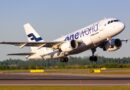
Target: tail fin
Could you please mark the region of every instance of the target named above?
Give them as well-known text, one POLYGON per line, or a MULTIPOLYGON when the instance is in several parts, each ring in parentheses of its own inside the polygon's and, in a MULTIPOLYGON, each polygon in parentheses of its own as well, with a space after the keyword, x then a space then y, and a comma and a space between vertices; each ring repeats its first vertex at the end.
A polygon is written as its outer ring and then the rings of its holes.
MULTIPOLYGON (((44 42, 44 40, 42 38, 35 30, 35 29, 28 23, 24 25, 24 29, 27 36, 27 38, 29 42, 44 42)), ((37 52, 35 51, 39 48, 35 47, 31 47, 31 51, 33 52, 37 52)))

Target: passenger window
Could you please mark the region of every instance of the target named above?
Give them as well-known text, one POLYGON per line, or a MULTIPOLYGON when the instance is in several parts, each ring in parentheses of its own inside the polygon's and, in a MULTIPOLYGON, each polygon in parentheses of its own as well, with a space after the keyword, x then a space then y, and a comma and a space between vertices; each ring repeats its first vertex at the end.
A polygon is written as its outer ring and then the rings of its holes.
POLYGON ((108 24, 110 24, 110 21, 108 21, 108 24))

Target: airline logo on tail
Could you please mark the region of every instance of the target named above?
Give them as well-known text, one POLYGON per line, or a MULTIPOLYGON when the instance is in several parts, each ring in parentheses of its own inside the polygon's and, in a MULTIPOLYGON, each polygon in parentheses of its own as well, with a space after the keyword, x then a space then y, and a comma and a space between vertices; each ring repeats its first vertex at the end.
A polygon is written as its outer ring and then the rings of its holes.
POLYGON ((27 35, 31 40, 35 40, 37 42, 42 41, 40 40, 44 40, 40 37, 36 37, 33 33, 31 33, 27 35))
POLYGON ((24 25, 25 32, 28 38, 28 41, 31 42, 43 42, 44 40, 42 38, 35 30, 29 23, 28 23, 24 25))

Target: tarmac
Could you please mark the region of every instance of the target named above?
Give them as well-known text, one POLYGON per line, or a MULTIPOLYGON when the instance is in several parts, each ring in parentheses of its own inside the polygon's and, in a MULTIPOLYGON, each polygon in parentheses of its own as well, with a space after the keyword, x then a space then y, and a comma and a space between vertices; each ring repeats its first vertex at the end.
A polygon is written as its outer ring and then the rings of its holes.
POLYGON ((0 85, 29 85, 46 86, 125 86, 123 85, 128 86, 130 85, 130 76, 124 75, 105 75, 91 74, 87 75, 77 74, 72 74, 56 73, 50 73, 52 74, 44 73, 0 73, 0 85))

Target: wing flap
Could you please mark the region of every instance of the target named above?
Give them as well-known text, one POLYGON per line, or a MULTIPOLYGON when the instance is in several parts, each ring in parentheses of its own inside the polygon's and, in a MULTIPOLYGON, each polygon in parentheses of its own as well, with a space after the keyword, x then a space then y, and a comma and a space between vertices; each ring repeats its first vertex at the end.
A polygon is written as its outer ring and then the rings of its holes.
POLYGON ((42 55, 42 57, 49 55, 54 55, 54 54, 59 52, 59 50, 56 50, 47 54, 42 55))

